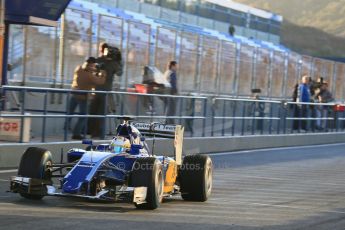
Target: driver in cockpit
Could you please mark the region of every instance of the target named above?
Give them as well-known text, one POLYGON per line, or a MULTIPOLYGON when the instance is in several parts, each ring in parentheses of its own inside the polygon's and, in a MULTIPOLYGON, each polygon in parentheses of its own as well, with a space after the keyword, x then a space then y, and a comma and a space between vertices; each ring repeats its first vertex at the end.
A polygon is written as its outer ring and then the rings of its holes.
POLYGON ((126 149, 130 149, 131 147, 130 140, 124 137, 120 136, 116 136, 112 141, 110 145, 110 149, 112 153, 121 153, 125 151, 126 149))

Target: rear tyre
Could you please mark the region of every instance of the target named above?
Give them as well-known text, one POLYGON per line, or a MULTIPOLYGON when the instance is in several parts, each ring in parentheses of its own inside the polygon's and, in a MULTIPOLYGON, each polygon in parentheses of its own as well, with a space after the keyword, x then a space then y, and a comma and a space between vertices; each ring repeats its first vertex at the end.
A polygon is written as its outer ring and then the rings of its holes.
POLYGON ((152 210, 158 208, 163 198, 163 191, 164 182, 163 177, 162 166, 161 162, 157 159, 153 157, 148 157, 144 158, 138 158, 134 164, 131 176, 131 186, 136 187, 147 187, 146 203, 140 204, 134 204, 139 209, 150 209, 152 210))
MULTIPOLYGON (((45 149, 34 147, 29 147, 24 153, 21 159, 18 171, 18 176, 44 180, 51 181, 51 173, 52 157, 50 152, 45 149)), ((39 195, 26 193, 20 193, 21 196, 28 199, 39 200, 43 198, 43 195, 39 195)))
POLYGON ((206 155, 190 155, 183 158, 183 163, 180 169, 179 174, 180 185, 181 195, 184 200, 193 201, 202 201, 200 202, 206 201, 209 197, 211 193, 212 189, 212 180, 213 170, 212 161, 210 157, 206 155))

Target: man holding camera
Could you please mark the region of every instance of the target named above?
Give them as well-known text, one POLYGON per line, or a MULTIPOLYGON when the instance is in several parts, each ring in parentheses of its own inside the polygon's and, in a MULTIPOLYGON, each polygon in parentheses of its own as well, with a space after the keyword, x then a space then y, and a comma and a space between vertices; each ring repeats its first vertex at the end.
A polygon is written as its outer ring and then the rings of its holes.
MULTIPOLYGON (((101 85, 105 83, 105 71, 97 70, 96 63, 96 58, 90 56, 82 65, 77 66, 74 72, 73 80, 72 85, 72 90, 84 90, 88 91, 97 86, 97 85, 101 85)), ((72 93, 69 103, 68 114, 73 114, 76 108, 79 107, 79 114, 83 115, 87 114, 87 99, 88 95, 85 93, 78 93, 77 91, 74 93, 72 93)), ((73 134, 72 139, 83 139, 82 133, 85 126, 85 118, 81 117, 78 120, 73 130, 73 134)), ((68 118, 65 126, 68 127, 70 122, 71 122, 71 118, 68 118)))
MULTIPOLYGON (((123 71, 121 52, 118 48, 109 46, 107 43, 101 43, 99 47, 100 56, 98 57, 96 61, 100 69, 106 71, 106 79, 104 83, 105 84, 97 85, 95 89, 98 91, 111 91, 113 85, 114 75, 121 76, 123 71)), ((106 110, 106 93, 96 93, 90 104, 90 114, 95 115, 105 115, 107 111, 106 110)), ((105 122, 105 118, 90 118, 89 121, 89 130, 93 138, 98 137, 102 137, 105 132, 105 128, 104 126, 105 122)))

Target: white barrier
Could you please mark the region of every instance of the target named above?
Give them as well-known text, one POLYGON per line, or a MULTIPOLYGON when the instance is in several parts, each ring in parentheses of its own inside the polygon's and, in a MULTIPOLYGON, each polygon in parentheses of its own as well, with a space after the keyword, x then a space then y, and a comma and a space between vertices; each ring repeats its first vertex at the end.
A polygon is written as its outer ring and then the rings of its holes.
MULTIPOLYGON (((7 141, 11 141, 20 142, 21 134, 21 128, 23 127, 23 142, 30 142, 30 140, 31 118, 23 118, 23 126, 21 124, 22 119, 20 118, 6 118, 2 117, 1 119, 0 117, 0 140, 7 141)), ((7 113, 2 115, 12 115, 17 113, 15 113, 5 112, 7 113)), ((30 115, 26 113, 25 115, 30 115)))

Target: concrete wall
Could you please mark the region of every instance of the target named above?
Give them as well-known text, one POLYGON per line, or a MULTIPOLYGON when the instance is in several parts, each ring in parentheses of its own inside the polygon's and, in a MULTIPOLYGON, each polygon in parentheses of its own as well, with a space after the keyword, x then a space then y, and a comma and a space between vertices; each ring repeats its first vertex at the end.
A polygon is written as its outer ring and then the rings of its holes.
MULTIPOLYGON (((184 154, 207 153, 212 153, 233 151, 265 148, 269 148, 293 146, 311 145, 335 143, 345 142, 345 133, 319 133, 317 134, 312 134, 274 135, 252 136, 230 137, 216 137, 194 138, 186 138, 184 142, 184 154)), ((21 155, 27 147, 34 146, 38 146, 38 144, 0 144, 0 168, 13 168, 18 167, 21 155)), ((86 148, 79 142, 57 142, 55 143, 49 143, 39 144, 39 147, 45 148, 49 150, 53 153, 53 159, 56 163, 60 161, 60 154, 62 150, 64 153, 64 159, 66 159, 65 153, 71 148, 86 148)), ((156 139, 156 143, 154 152, 158 155, 173 155, 173 140, 167 139, 156 139)), ((150 147, 152 146, 152 140, 147 140, 150 147)), ((95 143, 109 143, 107 142, 99 141, 95 143)))

